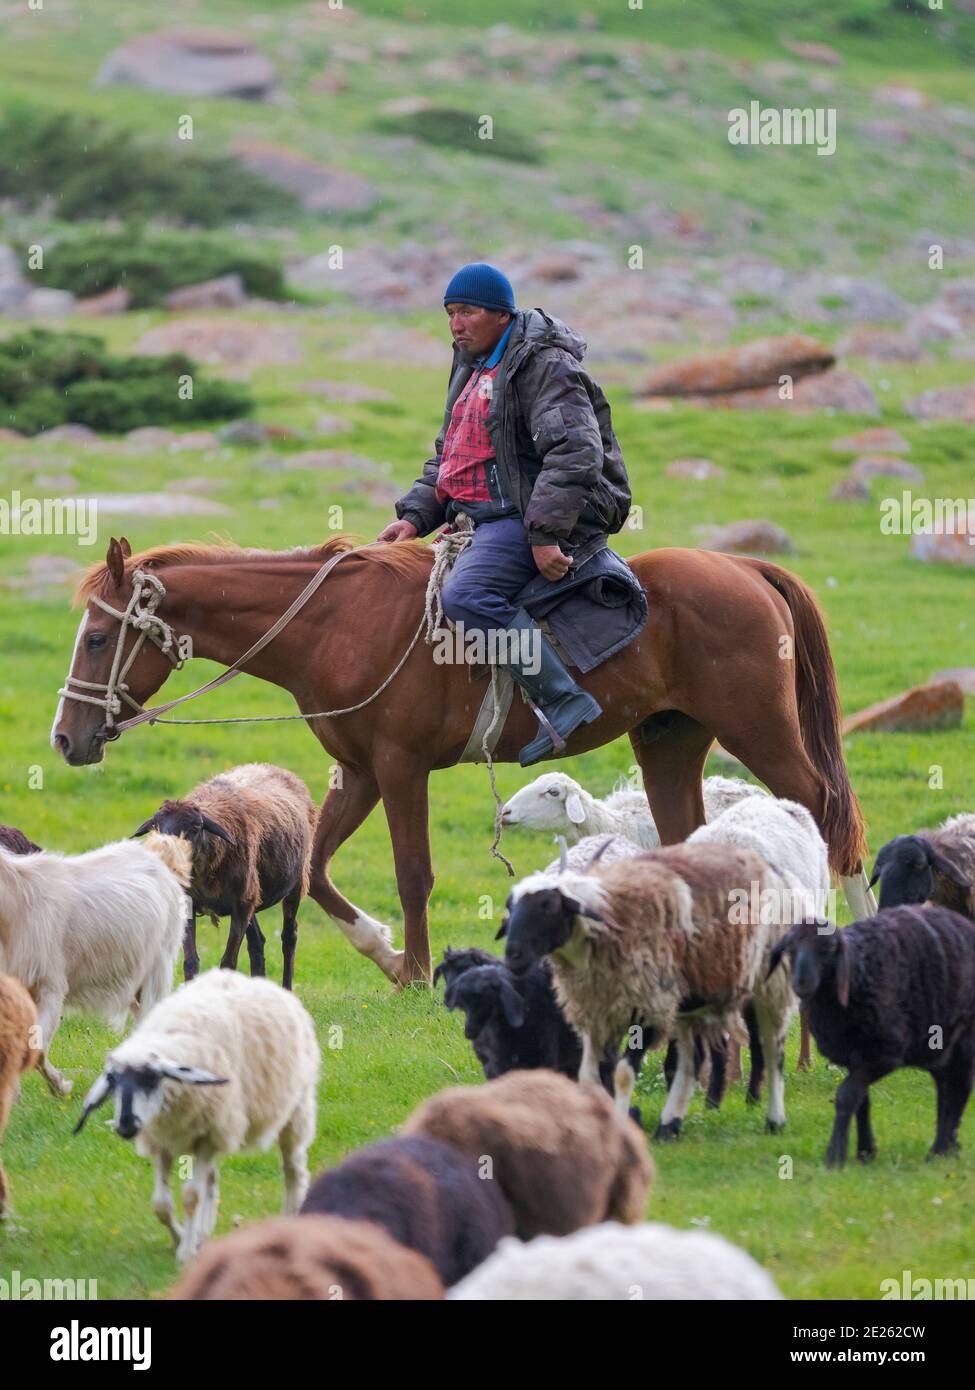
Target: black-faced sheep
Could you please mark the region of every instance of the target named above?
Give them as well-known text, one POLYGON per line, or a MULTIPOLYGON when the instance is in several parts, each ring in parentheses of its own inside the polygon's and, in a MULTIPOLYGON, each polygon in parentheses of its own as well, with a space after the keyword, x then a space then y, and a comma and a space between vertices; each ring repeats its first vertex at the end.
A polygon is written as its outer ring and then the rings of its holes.
POLYGON ((182 1262, 192 1257, 215 1227, 218 1199, 217 1157, 247 1149, 266 1149, 276 1140, 280 1148, 285 1182, 284 1212, 297 1213, 308 1187, 307 1151, 314 1136, 320 1055, 312 1019, 295 995, 266 980, 249 978, 224 969, 204 973, 159 1003, 127 1040, 107 1055, 104 1069, 89 1092, 75 1134, 83 1127, 88 1115, 111 1095, 114 1099, 114 1127, 120 1138, 135 1139, 136 1152, 153 1160, 155 1177, 153 1204, 157 1216, 170 1232, 182 1262), (183 1187, 185 1230, 175 1222, 170 1176, 174 1158, 191 1156, 193 1168, 183 1187))
POLYGON ((28 855, 42 852, 42 847, 33 842, 19 829, 12 826, 0 825, 0 848, 17 855, 28 855))
POLYGON ((654 1171, 642 1132, 625 1116, 615 1114, 612 1101, 601 1088, 583 1087, 556 1073, 539 1070, 514 1072, 476 1087, 452 1087, 426 1100, 400 1128, 403 1135, 423 1135, 449 1145, 480 1162, 483 1171, 491 1173, 512 1207, 516 1234, 524 1240, 541 1233, 561 1234, 605 1220, 616 1220, 629 1224, 642 1220, 654 1171))
POLYGON ((0 968, 18 977, 32 993, 38 1009, 43 1073, 53 1094, 70 1094, 71 1085, 50 1061, 50 1048, 65 1008, 97 1015, 116 1031, 122 1031, 128 1014, 141 1016, 170 992, 186 916, 190 861, 189 847, 173 837, 154 835, 143 845, 127 840, 74 856, 45 852, 17 856, 0 849, 0 968))
POLYGON ((496 1253, 447 1295, 456 1300, 609 1301, 746 1301, 779 1300, 782 1296, 768 1274, 747 1253, 711 1232, 679 1230, 652 1222, 631 1227, 606 1222, 558 1239, 544 1235, 524 1244, 511 1239, 503 1240, 496 1253))
MULTIPOLYGON (((721 845, 675 845, 585 873, 534 874, 512 889, 499 935, 507 935, 506 961, 517 975, 547 954, 552 959, 558 1000, 568 1020, 584 1039, 580 1080, 597 1084, 599 1058, 628 1038, 628 1047, 615 1070, 616 1105, 626 1113, 644 1052, 677 1034, 678 1067, 657 1131, 660 1139, 677 1135, 695 1085, 694 1033, 715 1030, 742 1035, 739 1011, 753 993, 768 952, 770 925, 751 905, 778 887, 778 878, 758 854, 721 845)), ((781 1129, 782 1120, 770 1102, 768 1128, 781 1129)))
POLYGON ((220 967, 236 969, 241 944, 246 934, 252 975, 265 975, 264 939, 255 914, 281 902, 283 915, 282 943, 284 988, 292 988, 297 937, 297 909, 308 888, 310 857, 318 815, 305 783, 290 771, 268 764, 245 764, 212 777, 179 801, 167 801, 134 832, 137 837, 152 829, 184 837, 193 845, 192 916, 187 925, 184 952, 184 977, 191 980, 200 970, 195 935, 195 915, 231 916, 231 927, 220 967))
POLYGON ((479 1175, 477 1160, 437 1141, 419 1136, 381 1141, 350 1155, 338 1167, 322 1174, 312 1183, 301 1212, 375 1222, 403 1245, 419 1252, 431 1261, 445 1285, 451 1286, 482 1262, 514 1227, 511 1208, 495 1180, 479 1175))
POLYGON ((966 813, 949 818, 939 828, 896 837, 884 845, 878 854, 870 884, 880 883, 880 909, 929 901, 975 919, 975 815, 966 813))
POLYGON ((426 1301, 443 1299, 444 1289, 433 1267, 422 1255, 401 1245, 374 1223, 312 1215, 269 1219, 213 1241, 191 1265, 169 1295, 172 1300, 321 1301, 426 1301))
POLYGON ((821 1052, 832 1062, 849 1069, 836 1094, 836 1119, 825 1159, 830 1167, 846 1162, 850 1121, 856 1115, 858 1159, 870 1160, 876 1152, 870 1117, 869 1086, 898 1069, 909 1066, 930 1072, 937 1088, 937 1128, 931 1156, 957 1151, 957 1130, 972 1088, 975 1065, 975 924, 945 908, 904 906, 883 911, 839 931, 816 919, 794 926, 772 951, 770 969, 774 971, 784 956, 791 960, 793 988, 807 1007, 811 1030, 821 1052))
MULTIPOLYGON (((0 975, 0 1146, 11 1109, 18 1092, 20 1075, 33 1066, 40 1055, 36 1047, 38 1020, 37 1012, 31 996, 20 981, 8 975, 0 975)), ((0 1156, 0 1222, 8 1214, 10 1207, 10 1188, 0 1156)))
POLYGON ((448 1010, 460 1010, 465 1015, 465 1034, 483 1068, 486 1079, 493 1079, 510 1071, 547 1068, 573 1078, 577 1077, 582 1054, 580 1038, 569 1026, 556 1002, 549 964, 544 961, 521 976, 514 976, 500 959, 475 947, 468 951, 453 951, 449 948, 434 974, 435 981, 442 975, 446 982, 444 1001, 448 1010))

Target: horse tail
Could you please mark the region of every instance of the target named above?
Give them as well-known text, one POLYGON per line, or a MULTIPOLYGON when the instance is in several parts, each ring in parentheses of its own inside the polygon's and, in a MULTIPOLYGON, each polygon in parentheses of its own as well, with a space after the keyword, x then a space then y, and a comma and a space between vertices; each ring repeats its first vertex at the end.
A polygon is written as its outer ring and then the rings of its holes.
POLYGON ((848 776, 842 747, 841 714, 837 679, 822 612, 813 593, 797 576, 770 562, 752 561, 765 580, 783 597, 792 615, 795 634, 795 682, 800 727, 805 750, 824 787, 826 796, 821 830, 829 846, 830 865, 839 875, 850 876, 859 871, 867 850, 862 812, 848 776))

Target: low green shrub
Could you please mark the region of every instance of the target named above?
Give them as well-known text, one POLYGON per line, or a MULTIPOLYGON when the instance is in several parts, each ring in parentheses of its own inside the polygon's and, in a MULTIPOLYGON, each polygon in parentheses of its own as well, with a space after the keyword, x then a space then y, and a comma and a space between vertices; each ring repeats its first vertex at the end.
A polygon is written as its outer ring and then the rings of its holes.
POLYGON ((432 144, 461 149, 495 158, 531 164, 542 163, 542 150, 532 139, 518 131, 495 126, 491 139, 480 138, 478 119, 465 111, 449 108, 430 107, 405 116, 385 118, 381 123, 384 129, 394 130, 399 134, 408 134, 432 144))
POLYGON ((205 379, 193 360, 180 352, 161 357, 125 357, 109 354, 100 339, 88 335, 33 329, 0 342, 0 424, 29 436, 69 421, 84 424, 99 432, 120 433, 149 424, 188 424, 195 421, 234 418, 250 412, 253 402, 248 389, 236 383, 205 379), (193 394, 191 399, 180 399, 179 378, 192 375, 193 394))

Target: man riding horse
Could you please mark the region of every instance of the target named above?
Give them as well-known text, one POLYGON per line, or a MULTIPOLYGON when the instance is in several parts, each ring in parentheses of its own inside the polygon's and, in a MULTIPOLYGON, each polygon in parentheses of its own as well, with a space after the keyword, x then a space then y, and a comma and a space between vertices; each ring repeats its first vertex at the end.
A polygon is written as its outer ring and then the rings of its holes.
POLYGON ((378 537, 386 543, 414 539, 466 514, 474 528, 472 542, 457 559, 442 591, 443 612, 453 622, 485 635, 502 631, 521 640, 498 644, 503 665, 526 694, 540 716, 540 733, 519 752, 522 767, 550 755, 561 740, 603 713, 596 699, 580 688, 534 620, 514 599, 538 573, 553 583, 563 579, 573 565, 573 552, 596 537, 620 531, 629 510, 632 495, 605 394, 581 366, 586 343, 563 323, 538 309, 517 310, 510 280, 485 262, 463 265, 448 285, 443 300, 455 346, 443 424, 431 458, 409 492, 395 504, 397 518, 378 537))

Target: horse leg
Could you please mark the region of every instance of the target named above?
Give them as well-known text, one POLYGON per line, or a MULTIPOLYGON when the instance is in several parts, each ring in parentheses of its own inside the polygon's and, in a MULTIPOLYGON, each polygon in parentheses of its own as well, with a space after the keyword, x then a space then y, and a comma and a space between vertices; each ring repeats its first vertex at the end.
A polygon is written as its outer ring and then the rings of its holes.
POLYGON ((342 764, 339 769, 342 783, 330 789, 320 811, 311 859, 310 894, 336 924, 355 948, 373 961, 394 982, 398 982, 403 953, 392 948, 392 930, 353 905, 336 889, 329 876, 329 864, 336 851, 358 828, 379 800, 379 788, 371 773, 342 764))
POLYGON ((405 957, 400 972, 400 984, 431 983, 432 969, 428 929, 427 906, 434 882, 429 839, 428 812, 428 778, 426 769, 391 758, 381 778, 381 792, 393 847, 397 886, 404 915, 404 935, 405 957))
POLYGON ((651 719, 629 733, 630 742, 643 776, 644 786, 662 845, 679 843, 705 822, 702 785, 704 767, 714 736, 695 720, 679 712, 673 711, 662 717, 659 725, 651 719))

